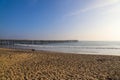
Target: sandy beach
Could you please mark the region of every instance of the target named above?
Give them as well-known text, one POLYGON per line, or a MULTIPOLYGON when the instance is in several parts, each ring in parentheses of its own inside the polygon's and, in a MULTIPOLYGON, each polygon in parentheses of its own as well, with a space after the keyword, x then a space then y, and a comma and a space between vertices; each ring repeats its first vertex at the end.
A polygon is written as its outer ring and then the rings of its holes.
POLYGON ((120 80, 120 56, 108 56, 96 55, 72 54, 68 54, 56 52, 40 51, 22 50, 3 49, 1 47, 0 52, 0 80, 120 80))

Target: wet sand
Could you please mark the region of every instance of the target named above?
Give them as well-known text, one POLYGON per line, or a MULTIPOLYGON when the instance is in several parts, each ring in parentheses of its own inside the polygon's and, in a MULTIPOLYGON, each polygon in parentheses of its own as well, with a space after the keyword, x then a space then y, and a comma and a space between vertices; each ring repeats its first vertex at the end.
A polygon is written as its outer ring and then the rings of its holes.
POLYGON ((0 80, 120 80, 120 56, 116 56, 94 55, 74 54, 66 53, 68 54, 57 52, 39 51, 24 50, 20 50, 4 49, 0 48, 0 80))

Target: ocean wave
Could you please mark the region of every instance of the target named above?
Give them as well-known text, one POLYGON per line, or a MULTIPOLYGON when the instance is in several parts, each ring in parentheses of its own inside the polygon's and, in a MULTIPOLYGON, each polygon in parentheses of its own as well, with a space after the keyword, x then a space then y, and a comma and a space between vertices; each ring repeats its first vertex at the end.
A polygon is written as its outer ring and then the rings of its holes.
POLYGON ((71 48, 75 49, 73 48, 78 49, 120 49, 120 46, 115 47, 117 46, 73 46, 59 45, 33 45, 19 44, 14 44, 17 46, 30 47, 44 48, 71 48))

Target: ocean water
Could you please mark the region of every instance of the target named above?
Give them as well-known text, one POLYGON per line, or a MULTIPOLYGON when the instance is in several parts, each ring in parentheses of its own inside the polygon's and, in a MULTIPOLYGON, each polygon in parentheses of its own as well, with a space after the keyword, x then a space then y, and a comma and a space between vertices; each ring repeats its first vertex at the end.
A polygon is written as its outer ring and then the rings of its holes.
POLYGON ((69 53, 84 54, 88 54, 103 55, 116 55, 120 56, 120 42, 113 42, 107 41, 109 42, 105 41, 80 41, 78 42, 74 42, 58 43, 52 43, 48 44, 36 45, 20 44, 15 44, 15 46, 16 48, 29 49, 43 50, 50 51, 60 52, 69 53))

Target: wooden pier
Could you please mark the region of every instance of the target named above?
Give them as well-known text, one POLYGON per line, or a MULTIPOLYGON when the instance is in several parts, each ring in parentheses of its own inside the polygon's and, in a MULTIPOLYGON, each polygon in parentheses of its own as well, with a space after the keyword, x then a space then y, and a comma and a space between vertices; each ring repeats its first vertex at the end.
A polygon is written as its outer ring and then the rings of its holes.
POLYGON ((3 39, 0 39, 0 45, 8 45, 21 44, 42 44, 55 43, 59 43, 72 42, 78 42, 78 40, 9 40, 5 39, 7 40, 3 39))

